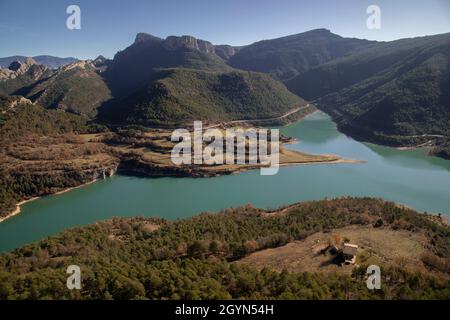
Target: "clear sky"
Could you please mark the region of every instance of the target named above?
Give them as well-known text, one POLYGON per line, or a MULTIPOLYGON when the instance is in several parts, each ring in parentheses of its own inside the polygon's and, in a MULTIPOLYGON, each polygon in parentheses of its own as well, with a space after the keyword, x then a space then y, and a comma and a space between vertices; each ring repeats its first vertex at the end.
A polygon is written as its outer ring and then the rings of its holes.
POLYGON ((41 0, 37 1, 21 0, 0 0, 0 57, 15 55, 33 56, 43 54, 62 56, 73 56, 81 59, 94 58, 100 54, 110 57, 133 42, 137 32, 146 32, 161 37, 172 35, 190 35, 219 44, 244 45, 260 40, 273 38, 302 32, 317 28, 326 28, 342 36, 364 38, 374 40, 392 40, 401 38, 450 32, 450 0, 310 0, 163 0, 159 1, 145 0, 41 0), (72 4, 80 5, 81 11, 81 30, 69 30, 66 26, 66 7, 72 4), (369 30, 366 26, 367 13, 366 8, 373 3, 381 8, 381 30, 369 30))

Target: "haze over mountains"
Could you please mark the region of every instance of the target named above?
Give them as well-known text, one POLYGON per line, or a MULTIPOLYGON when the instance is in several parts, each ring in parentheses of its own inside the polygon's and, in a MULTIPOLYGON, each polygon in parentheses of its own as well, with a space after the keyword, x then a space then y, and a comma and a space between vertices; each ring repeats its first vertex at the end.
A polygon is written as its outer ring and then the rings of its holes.
MULTIPOLYGON (((63 58, 47 55, 42 55, 38 56, 31 57, 38 63, 47 66, 48 68, 55 69, 65 65, 73 63, 79 60, 72 57, 63 58)), ((15 61, 24 62, 26 61, 27 57, 23 56, 12 56, 8 57, 0 58, 0 68, 7 68, 11 63, 15 61)))
POLYGON ((265 40, 241 47, 218 45, 189 36, 160 38, 140 32, 132 45, 116 54, 112 61, 101 57, 93 61, 78 62, 53 70, 28 61, 26 71, 2 70, 3 78, 0 82, 0 94, 21 95, 48 108, 61 109, 111 123, 150 125, 174 125, 194 119, 216 121, 276 117, 306 103, 302 98, 312 101, 320 108, 332 115, 342 130, 358 138, 388 144, 400 145, 423 135, 432 135, 448 137, 450 125, 450 82, 449 78, 450 34, 446 34, 386 42, 380 42, 341 37, 324 28, 271 40, 265 40))

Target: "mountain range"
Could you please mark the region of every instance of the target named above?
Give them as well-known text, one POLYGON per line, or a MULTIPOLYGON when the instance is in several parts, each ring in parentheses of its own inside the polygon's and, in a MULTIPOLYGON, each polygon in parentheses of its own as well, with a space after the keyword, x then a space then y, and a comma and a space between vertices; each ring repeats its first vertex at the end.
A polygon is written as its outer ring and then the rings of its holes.
POLYGON ((318 106, 333 116, 342 130, 351 134, 379 142, 396 144, 395 136, 406 137, 425 135, 442 135, 449 137, 450 131, 450 34, 440 35, 376 43, 360 49, 350 54, 313 67, 286 82, 291 91, 309 100, 314 100, 318 106))
POLYGON ((266 74, 239 70, 229 66, 223 58, 216 54, 216 48, 209 42, 188 36, 160 38, 141 33, 137 35, 135 42, 123 51, 119 52, 110 63, 104 75, 115 99, 100 110, 100 118, 115 122, 119 120, 130 124, 153 125, 175 124, 198 119, 214 121, 266 118, 279 116, 299 106, 306 105, 305 101, 288 91, 284 85, 266 74))
MULTIPOLYGON (((38 56, 31 57, 39 64, 44 65, 51 69, 56 69, 62 66, 76 62, 79 60, 73 57, 69 57, 63 58, 54 56, 46 55, 42 55, 38 56)), ((28 57, 24 56, 12 56, 0 58, 0 68, 7 68, 13 61, 25 62, 28 57)))
POLYGON ((391 145, 400 145, 415 141, 420 137, 448 137, 450 128, 450 71, 449 67, 450 55, 450 34, 445 34, 413 38, 387 42, 380 42, 340 37, 325 29, 319 29, 296 35, 258 42, 243 48, 229 58, 228 63, 241 69, 268 73, 277 79, 283 81, 290 91, 309 101, 313 101, 316 106, 330 114, 339 125, 340 130, 361 139, 391 145))
POLYGON ((392 145, 405 145, 418 144, 431 139, 444 144, 448 139, 450 127, 450 34, 445 34, 383 42, 341 37, 324 28, 270 40, 264 40, 245 46, 216 45, 190 36, 170 36, 164 39, 140 32, 131 45, 118 53, 110 60, 100 57, 94 60, 74 62, 56 69, 41 64, 37 59, 13 61, 8 68, 0 70, 0 93, 8 95, 21 95, 46 108, 60 109, 94 118, 101 122, 116 124, 135 124, 147 126, 176 125, 196 119, 216 122, 230 120, 267 118, 280 116, 310 101, 333 117, 341 130, 359 139, 392 145))

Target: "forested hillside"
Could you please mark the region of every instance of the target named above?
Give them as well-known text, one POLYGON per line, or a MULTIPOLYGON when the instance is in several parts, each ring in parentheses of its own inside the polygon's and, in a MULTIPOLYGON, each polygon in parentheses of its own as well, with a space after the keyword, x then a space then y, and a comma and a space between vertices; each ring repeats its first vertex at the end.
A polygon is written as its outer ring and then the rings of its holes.
POLYGON ((201 119, 215 122, 232 120, 251 119, 263 119, 281 116, 295 108, 307 105, 305 101, 288 91, 283 84, 262 73, 235 71, 221 73, 189 69, 176 68, 160 70, 158 74, 159 78, 131 96, 121 100, 113 106, 102 110, 101 117, 115 123, 123 123, 150 126, 167 126, 179 124, 201 119))
POLYGON ((446 88, 450 88, 450 34, 401 40, 379 44, 346 57, 338 59, 312 69, 292 80, 287 84, 290 89, 308 99, 317 99, 318 106, 331 113, 345 131, 379 142, 386 142, 383 136, 443 135, 448 137, 450 125, 450 95, 446 88))
MULTIPOLYGON (((49 110, 34 104, 22 97, 0 95, 0 158, 1 162, 0 169, 0 217, 3 217, 14 209, 19 201, 29 198, 34 195, 51 193, 52 188, 65 188, 79 185, 90 178, 76 172, 61 160, 61 153, 65 150, 57 150, 56 141, 53 137, 69 133, 79 133, 102 130, 100 126, 93 124, 89 124, 86 117, 68 113, 60 110, 49 110), (33 147, 38 148, 40 143, 47 145, 52 145, 56 152, 48 152, 48 150, 43 154, 39 150, 35 151, 39 159, 49 160, 47 166, 35 168, 36 163, 27 154, 33 147), (17 156, 28 160, 24 166, 15 170, 11 169, 11 157, 13 152, 11 146, 17 147, 17 156), (39 143, 38 140, 46 140, 39 143)), ((85 167, 96 168, 93 161, 85 167)), ((64 152, 70 152, 70 144, 64 152)), ((94 154, 91 150, 83 152, 94 154)))
POLYGON ((264 298, 287 299, 361 299, 372 298, 395 299, 450 299, 450 284, 445 275, 450 270, 441 262, 450 255, 449 229, 432 222, 425 216, 394 204, 372 199, 344 198, 302 203, 284 210, 282 214, 268 214, 264 211, 250 206, 227 210, 218 214, 203 214, 189 219, 172 222, 149 218, 116 219, 66 231, 55 237, 51 237, 36 244, 26 246, 0 257, 0 299, 53 299, 57 298, 94 299, 257 299, 264 298), (303 239, 312 233, 345 226, 349 224, 396 230, 406 230, 425 234, 428 240, 426 246, 434 258, 425 260, 429 269, 443 273, 441 277, 406 270, 399 266, 385 266, 382 273, 389 281, 384 283, 381 291, 367 291, 364 278, 364 266, 355 269, 351 277, 317 273, 303 273, 275 272, 266 268, 259 271, 232 262, 254 251, 281 246, 291 241, 303 239), (80 265, 82 272, 82 291, 69 291, 66 287, 66 267, 73 264, 80 265))
POLYGON ((48 78, 36 84, 24 95, 49 109, 60 109, 71 113, 84 115, 92 118, 96 116, 98 108, 105 102, 111 99, 111 92, 104 80, 92 62, 81 61, 57 70, 48 78))
POLYGON ((332 115, 341 130, 357 138, 390 145, 417 145, 431 140, 433 144, 442 145, 448 140, 450 124, 450 71, 449 66, 450 54, 450 34, 444 34, 385 42, 368 41, 341 37, 323 29, 319 29, 296 35, 257 42, 241 49, 227 61, 232 65, 245 70, 255 70, 269 73, 274 77, 282 80, 292 92, 307 100, 312 101, 321 109, 332 115))
POLYGON ((449 139, 450 117, 450 34, 444 34, 382 42, 341 37, 325 29, 317 29, 295 35, 257 42, 248 46, 237 47, 218 45, 189 36, 170 36, 164 39, 143 33, 137 35, 133 44, 116 54, 113 60, 103 58, 92 61, 81 61, 53 70, 28 59, 24 62, 13 62, 9 69, 0 69, 0 93, 21 95, 48 108, 55 108, 86 116, 108 124, 119 125, 172 126, 197 120, 216 121, 278 117, 306 102, 301 99, 306 99, 333 116, 340 129, 358 139, 396 146, 437 145, 433 153, 445 157, 449 139), (269 77, 257 72, 267 73, 269 77))
POLYGON ((6 96, 0 95, 0 141, 13 140, 22 136, 35 134, 40 135, 45 135, 72 132, 82 132, 87 130, 87 118, 57 110, 48 110, 37 104, 32 104, 29 100, 16 96, 6 96))
MULTIPOLYGON (((133 44, 116 55, 105 73, 106 78, 115 99, 101 108, 100 119, 108 122, 147 125, 169 125, 180 124, 196 120, 218 121, 277 117, 297 107, 306 103, 288 91, 283 84, 263 74, 235 70, 215 53, 215 48, 211 43, 188 36, 160 38, 148 34, 140 33, 133 44)), ((222 46, 219 50, 223 50, 230 49, 222 46)))
POLYGON ((319 65, 354 52, 361 48, 367 47, 375 42, 352 38, 345 38, 332 33, 326 29, 316 29, 307 32, 274 39, 260 41, 244 47, 241 49, 229 59, 229 64, 237 68, 254 71, 269 73, 274 77, 283 81, 291 79, 315 66, 319 65))
POLYGON ((238 49, 225 45, 216 47, 209 42, 188 36, 160 38, 139 32, 133 44, 116 54, 112 61, 101 57, 93 61, 80 61, 52 70, 38 64, 33 59, 27 59, 27 64, 16 61, 11 69, 0 69, 0 93, 21 95, 49 109, 59 109, 71 113, 83 115, 109 124, 120 125, 170 126, 176 124, 185 124, 194 120, 217 121, 279 117, 291 110, 306 104, 302 99, 289 92, 283 84, 264 74, 237 70, 227 64, 224 58, 236 53, 238 49))

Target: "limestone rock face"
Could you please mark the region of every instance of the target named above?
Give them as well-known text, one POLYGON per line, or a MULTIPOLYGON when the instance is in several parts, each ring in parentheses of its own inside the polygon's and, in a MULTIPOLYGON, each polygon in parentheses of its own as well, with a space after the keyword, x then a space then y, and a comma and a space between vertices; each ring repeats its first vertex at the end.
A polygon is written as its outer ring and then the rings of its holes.
POLYGON ((150 42, 158 43, 163 41, 164 40, 160 38, 146 33, 138 33, 136 36, 134 44, 147 43, 152 43, 150 42))
POLYGON ((15 78, 14 74, 15 72, 11 70, 7 69, 0 69, 0 81, 5 81, 10 79, 14 79, 15 78))
MULTIPOLYGON (((195 38, 195 37, 187 35, 179 36, 170 36, 165 39, 160 38, 146 33, 137 33, 134 44, 137 45, 162 45, 165 49, 170 50, 174 50, 178 49, 187 48, 200 51, 205 53, 216 54, 216 50, 214 45, 207 41, 195 38)), ((228 52, 229 56, 235 53, 233 52, 228 52)), ((230 47, 231 49, 227 48, 226 50, 234 50, 230 47)))
POLYGON ((215 51, 216 55, 217 55, 223 59, 227 60, 233 56, 237 51, 238 50, 234 47, 229 45, 216 45, 215 47, 215 51))
POLYGON ((95 62, 103 62, 107 60, 103 55, 99 55, 94 61, 95 62))
POLYGON ((197 40, 199 50, 203 52, 210 53, 215 53, 215 48, 210 42, 202 40, 197 40))
POLYGON ((9 67, 8 69, 14 71, 18 73, 23 73, 27 71, 31 66, 37 64, 35 60, 34 59, 29 57, 30 58, 27 58, 25 62, 21 62, 17 60, 12 62, 9 67))
POLYGON ((215 49, 213 44, 207 41, 197 39, 191 36, 183 36, 179 37, 173 36, 168 36, 164 42, 165 48, 170 49, 187 48, 202 51, 200 52, 215 54, 215 49))
POLYGON ((9 70, 17 72, 20 68, 22 65, 22 63, 20 61, 16 60, 17 61, 13 61, 8 68, 9 70))
POLYGON ((20 60, 13 61, 7 69, 0 69, 0 81, 11 80, 9 79, 14 79, 19 76, 28 72, 29 72, 32 77, 37 79, 48 68, 42 65, 38 65, 35 60, 31 58, 27 58, 25 62, 18 61, 20 60))

